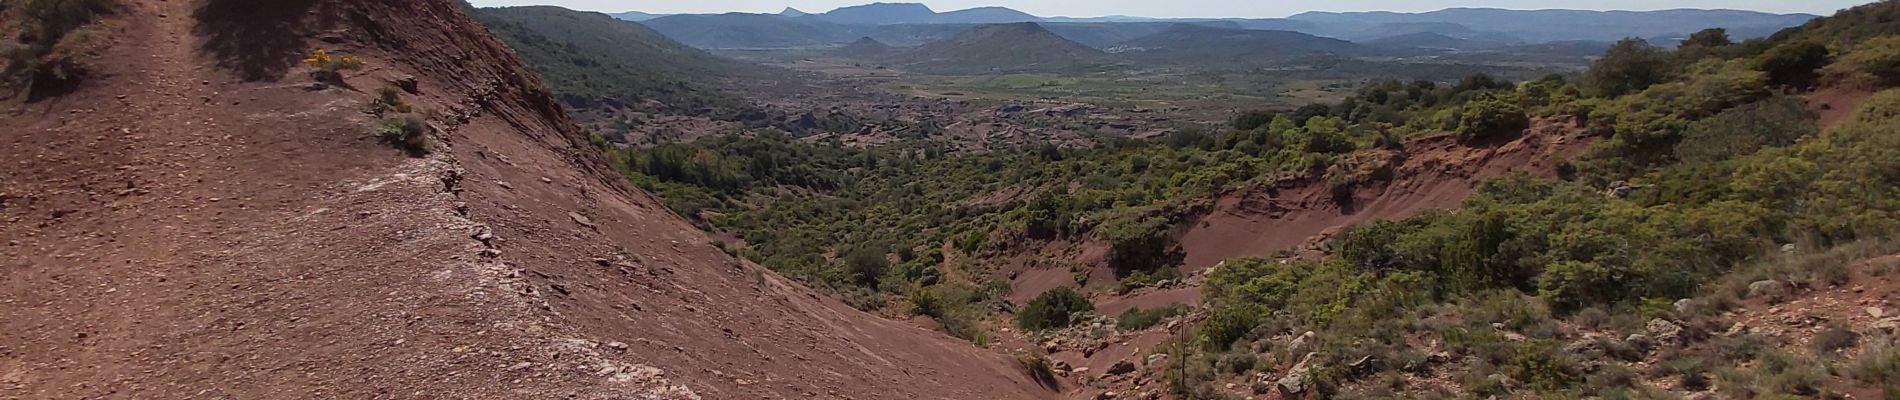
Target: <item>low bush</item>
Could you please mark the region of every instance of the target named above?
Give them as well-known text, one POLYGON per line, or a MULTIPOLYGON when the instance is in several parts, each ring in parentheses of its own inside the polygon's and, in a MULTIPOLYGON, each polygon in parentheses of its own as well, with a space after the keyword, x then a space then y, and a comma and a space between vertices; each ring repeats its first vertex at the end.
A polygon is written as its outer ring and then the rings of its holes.
POLYGON ((1016 314, 1017 326, 1025 330, 1036 331, 1064 328, 1072 324, 1076 315, 1094 310, 1094 306, 1087 298, 1067 287, 1060 287, 1039 295, 1033 299, 1016 314))
POLYGON ((1825 355, 1837 354, 1842 350, 1854 347, 1858 344, 1861 338, 1860 334, 1854 331, 1850 327, 1835 323, 1827 326, 1812 339, 1811 345, 1816 354, 1825 355))
POLYGON ((1887 345, 1867 351, 1852 362, 1848 370, 1850 376, 1863 383, 1887 385, 1893 385, 1900 380, 1900 347, 1887 345))
POLYGON ((341 84, 344 78, 342 71, 362 69, 366 64, 360 59, 350 55, 337 56, 324 49, 316 49, 311 56, 301 61, 312 69, 311 74, 312 78, 322 82, 341 84))
POLYGON ((1138 307, 1130 309, 1119 316, 1117 320, 1117 328, 1126 331, 1142 330, 1155 325, 1167 318, 1183 314, 1186 310, 1185 306, 1178 304, 1174 304, 1164 307, 1145 310, 1138 307))
POLYGON ((1466 104, 1460 114, 1457 131, 1460 140, 1472 141, 1516 134, 1530 127, 1530 119, 1526 112, 1516 104, 1500 96, 1488 94, 1466 104))
POLYGON ((428 134, 429 126, 426 120, 420 116, 412 114, 405 114, 383 120, 377 128, 377 134, 380 140, 416 156, 428 154, 428 134))
POLYGON ((81 33, 83 27, 93 22, 99 15, 109 12, 116 4, 111 0, 26 0, 15 8, 0 9, 0 23, 10 20, 17 21, 18 34, 10 39, 15 45, 4 48, 5 65, 0 70, 0 80, 18 81, 22 78, 34 80, 47 79, 65 81, 84 73, 77 59, 90 41, 88 35, 81 33))

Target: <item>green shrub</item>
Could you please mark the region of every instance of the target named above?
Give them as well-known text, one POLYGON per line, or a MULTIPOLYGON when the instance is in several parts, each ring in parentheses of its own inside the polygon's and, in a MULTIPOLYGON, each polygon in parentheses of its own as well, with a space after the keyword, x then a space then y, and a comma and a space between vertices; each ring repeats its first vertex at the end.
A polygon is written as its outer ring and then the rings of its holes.
MULTIPOLYGON (((1886 36, 1870 39, 1856 46, 1841 58, 1840 64, 1851 69, 1851 73, 1864 74, 1872 80, 1871 84, 1882 85, 1889 85, 1900 83, 1900 36, 1886 36)), ((1829 72, 1838 74, 1842 71, 1835 70, 1829 72)))
POLYGON ((1558 390, 1571 388, 1583 380, 1572 363, 1553 343, 1534 343, 1519 346, 1507 366, 1510 375, 1530 387, 1541 390, 1558 390))
POLYGON ((1231 345, 1251 332, 1260 321, 1260 315, 1262 311, 1252 306, 1241 304, 1218 310, 1212 313, 1199 329, 1197 337, 1198 346, 1205 351, 1224 351, 1231 345))
POLYGON ((1457 134, 1461 140, 1470 141, 1517 134, 1530 126, 1530 119, 1523 109, 1516 104, 1500 96, 1487 94, 1465 105, 1459 119, 1457 134))
POLYGON ((854 283, 864 286, 872 287, 889 271, 890 265, 888 258, 888 251, 883 246, 862 246, 852 250, 845 255, 843 259, 845 270, 854 283))
POLYGON ((1778 45, 1754 59, 1754 68, 1767 74, 1771 82, 1779 84, 1795 84, 1802 83, 1814 76, 1816 71, 1827 64, 1829 52, 1825 45, 1804 41, 1793 41, 1778 45))
POLYGON ((1042 294, 1033 299, 1016 314, 1017 326, 1024 330, 1035 331, 1063 328, 1072 325, 1075 315, 1095 310, 1094 306, 1087 298, 1067 287, 1059 287, 1042 294))
POLYGON ((428 153, 428 135, 429 127, 426 120, 420 116, 412 114, 405 114, 384 120, 377 126, 377 134, 380 140, 417 156, 428 153))
POLYGON ((1104 235, 1111 246, 1108 258, 1109 263, 1122 273, 1153 270, 1168 265, 1169 248, 1173 245, 1171 223, 1164 217, 1144 217, 1139 219, 1125 220, 1107 226, 1104 235))
POLYGON ((1594 95, 1601 97, 1616 97, 1641 91, 1652 85, 1665 82, 1672 74, 1668 52, 1651 45, 1642 39, 1631 38, 1617 42, 1600 58, 1594 62, 1583 78, 1582 85, 1594 95))
POLYGON ((17 19, 19 31, 15 37, 8 39, 18 45, 6 48, 4 68, 0 68, 0 79, 15 80, 24 77, 64 80, 74 78, 82 72, 77 60, 78 52, 84 51, 85 37, 76 33, 101 14, 109 12, 116 4, 111 0, 26 0, 16 9, 0 9, 0 18, 17 19))
POLYGON ((1124 331, 1133 331, 1145 329, 1153 326, 1167 318, 1180 315, 1186 312, 1186 307, 1178 303, 1164 307, 1145 310, 1138 307, 1130 309, 1119 316, 1117 320, 1117 328, 1124 331))

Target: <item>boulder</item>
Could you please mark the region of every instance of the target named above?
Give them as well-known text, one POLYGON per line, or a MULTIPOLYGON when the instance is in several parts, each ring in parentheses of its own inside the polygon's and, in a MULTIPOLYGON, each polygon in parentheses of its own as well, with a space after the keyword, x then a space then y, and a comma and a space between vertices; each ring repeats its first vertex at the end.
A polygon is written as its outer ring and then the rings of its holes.
POLYGON ((1316 334, 1311 331, 1307 331, 1288 343, 1285 351, 1289 354, 1299 354, 1305 352, 1308 345, 1315 341, 1316 334))
POLYGON ((1606 350, 1598 338, 1594 336, 1585 336, 1569 343, 1565 345, 1562 349, 1565 353, 1594 359, 1599 358, 1606 354, 1606 350))
POLYGON ((1638 333, 1640 334, 1630 334, 1625 340, 1625 342, 1640 351, 1647 352, 1653 348, 1655 344, 1654 340, 1650 336, 1638 333))
POLYGON ((1787 284, 1777 280, 1762 280, 1748 284, 1748 297, 1755 298, 1767 296, 1770 297, 1778 297, 1786 294, 1788 289, 1787 284))
POLYGON ((1276 383, 1282 392, 1290 396, 1297 396, 1310 389, 1310 384, 1311 364, 1317 353, 1307 353, 1298 363, 1287 372, 1286 376, 1279 379, 1276 383))
POLYGON ((1119 375, 1136 371, 1136 367, 1133 363, 1126 360, 1122 360, 1117 362, 1105 372, 1110 375, 1119 375))
POLYGON ((1679 325, 1663 319, 1657 318, 1648 322, 1646 326, 1646 331, 1648 335, 1662 344, 1673 345, 1679 345, 1683 343, 1684 335, 1684 329, 1679 325))

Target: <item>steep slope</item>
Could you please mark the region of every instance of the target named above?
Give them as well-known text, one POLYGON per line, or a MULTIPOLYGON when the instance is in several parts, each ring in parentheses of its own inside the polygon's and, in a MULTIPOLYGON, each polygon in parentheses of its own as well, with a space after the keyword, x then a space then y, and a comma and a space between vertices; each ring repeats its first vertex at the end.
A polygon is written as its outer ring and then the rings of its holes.
POLYGON ((707 87, 720 76, 733 73, 742 68, 738 64, 680 44, 640 24, 618 20, 603 14, 574 11, 552 6, 481 8, 473 15, 514 50, 526 64, 546 80, 549 87, 569 105, 584 108, 601 103, 638 104, 649 101, 660 102, 663 109, 682 110, 705 108, 742 108, 745 102, 736 96, 707 87))
POLYGON ((1035 23, 990 25, 974 28, 942 41, 927 44, 901 56, 908 63, 907 68, 930 73, 976 73, 1042 71, 1071 71, 1110 63, 1109 57, 1101 51, 1063 38, 1035 23))
POLYGON ((129 1, 103 25, 117 42, 99 52, 99 73, 71 94, 35 103, 6 100, 0 123, 15 127, 0 148, 0 236, 6 237, 0 288, 0 398, 253 398, 1030 398, 1045 394, 1002 358, 909 325, 871 317, 726 256, 649 196, 625 185, 513 54, 449 0, 258 2, 228 0, 194 1, 129 1), (431 154, 412 158, 373 139, 369 88, 403 86, 402 101, 426 115, 431 154), (344 69, 341 82, 315 85, 296 61, 316 45, 363 60, 364 69, 344 69))
POLYGON ((1196 219, 1179 239, 1185 254, 1184 267, 1196 271, 1236 257, 1263 257, 1316 242, 1352 225, 1374 221, 1403 219, 1428 210, 1455 208, 1469 196, 1480 182, 1520 171, 1550 177, 1557 161, 1573 159, 1587 149, 1592 140, 1571 120, 1545 120, 1521 137, 1493 146, 1466 146, 1449 135, 1431 136, 1406 143, 1406 156, 1362 161, 1363 166, 1386 171, 1386 178, 1352 187, 1352 201, 1341 203, 1324 178, 1285 182, 1271 187, 1258 187, 1232 191, 1219 196, 1208 213, 1196 219))
POLYGON ((1194 24, 1175 24, 1162 32, 1121 43, 1118 47, 1126 56, 1152 63, 1169 63, 1248 62, 1283 59, 1322 54, 1345 55, 1362 55, 1374 53, 1372 49, 1343 40, 1315 36, 1298 32, 1223 28, 1194 24))

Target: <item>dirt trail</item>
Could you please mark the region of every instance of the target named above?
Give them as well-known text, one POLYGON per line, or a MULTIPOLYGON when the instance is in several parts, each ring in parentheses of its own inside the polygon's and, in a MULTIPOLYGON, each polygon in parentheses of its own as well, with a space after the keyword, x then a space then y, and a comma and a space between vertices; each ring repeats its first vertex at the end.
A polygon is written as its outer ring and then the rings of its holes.
POLYGON ((100 53, 96 74, 72 93, 35 102, 4 99, 0 123, 13 129, 0 146, 0 315, 0 398, 1032 398, 1049 396, 1003 357, 910 325, 866 315, 717 251, 704 236, 615 175, 539 83, 495 40, 446 0, 292 0, 265 2, 131 1, 102 26, 116 42, 100 53), (436 153, 412 159, 367 134, 378 120, 365 113, 376 89, 412 77, 418 89, 404 101, 434 116, 436 153), (349 87, 315 87, 296 60, 317 46, 363 57, 369 67, 348 73, 349 87))

